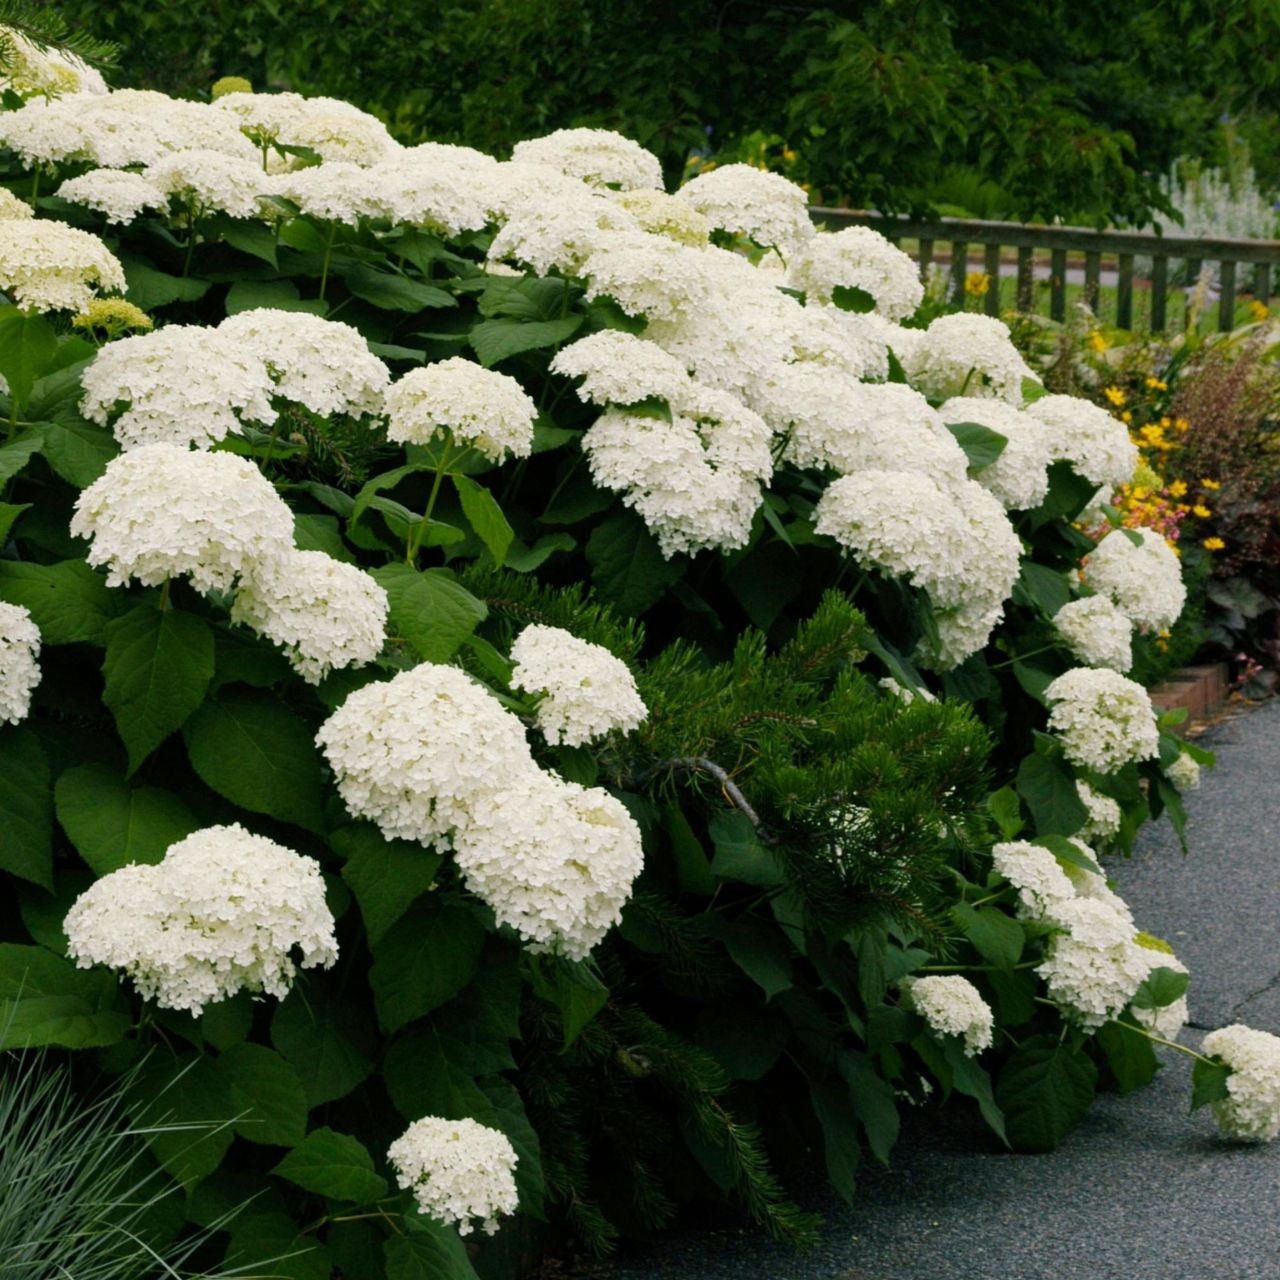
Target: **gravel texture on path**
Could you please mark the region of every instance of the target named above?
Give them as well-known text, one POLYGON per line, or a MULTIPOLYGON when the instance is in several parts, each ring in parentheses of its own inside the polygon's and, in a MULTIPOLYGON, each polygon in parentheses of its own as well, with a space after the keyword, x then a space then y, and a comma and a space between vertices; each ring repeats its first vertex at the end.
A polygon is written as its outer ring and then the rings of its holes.
MULTIPOLYGON (((864 1165, 856 1205, 821 1204, 827 1218, 820 1244, 802 1255, 744 1231, 679 1234, 651 1251, 627 1255, 606 1273, 618 1280, 1154 1280, 1280 1280, 1280 1143, 1260 1146, 1222 1142, 1208 1108, 1189 1116, 1190 1058, 1160 1049, 1166 1067, 1151 1086, 1126 1098, 1103 1094, 1084 1123, 1051 1155, 1033 1156, 1005 1154, 975 1117, 960 1109, 904 1116, 904 1132, 889 1169, 864 1165)), ((1142 929, 1169 940, 1193 975, 1189 993, 1191 1024, 1179 1038, 1197 1048, 1205 1031, 1237 1020, 1280 1035, 1280 700, 1215 726, 1200 741, 1217 752, 1217 769, 1205 771, 1201 790, 1188 797, 1187 857, 1166 822, 1147 828, 1132 859, 1110 859, 1107 869, 1142 929)))

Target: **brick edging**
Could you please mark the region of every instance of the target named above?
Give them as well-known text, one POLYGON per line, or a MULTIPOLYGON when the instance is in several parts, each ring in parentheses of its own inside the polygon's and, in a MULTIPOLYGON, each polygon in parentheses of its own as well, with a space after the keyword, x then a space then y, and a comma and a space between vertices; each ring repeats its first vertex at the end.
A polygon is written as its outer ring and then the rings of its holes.
POLYGON ((1227 663, 1221 662, 1191 666, 1180 670, 1163 683, 1150 690, 1151 701, 1159 712, 1182 707, 1188 711, 1188 723, 1206 720, 1218 712, 1226 702, 1229 693, 1227 663))

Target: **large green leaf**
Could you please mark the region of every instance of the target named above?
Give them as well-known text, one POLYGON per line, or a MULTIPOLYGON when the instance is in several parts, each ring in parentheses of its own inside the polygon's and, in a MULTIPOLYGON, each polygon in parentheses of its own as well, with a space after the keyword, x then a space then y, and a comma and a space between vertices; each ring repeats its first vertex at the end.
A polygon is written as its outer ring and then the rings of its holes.
POLYGON ((594 529, 586 545, 586 557, 592 568, 592 580, 598 592, 621 612, 633 616, 641 614, 657 601, 669 586, 679 580, 683 572, 680 562, 666 559, 641 518, 628 511, 608 518, 594 529))
POLYGON ((708 823, 708 831, 715 849, 711 870, 718 877, 761 886, 774 886, 782 883, 783 877, 777 859, 762 842, 749 818, 740 809, 718 811, 708 823))
POLYGON ((138 1076, 133 1093, 135 1110, 144 1127, 145 1138, 157 1160, 174 1178, 189 1190, 220 1165, 234 1137, 231 1122, 235 1113, 226 1079, 218 1064, 208 1055, 186 1052, 174 1058, 166 1051, 152 1054, 138 1076))
POLYGON ((945 1059, 951 1071, 951 1081, 953 1088, 975 1099, 978 1103, 980 1111, 989 1126, 1007 1146, 1008 1142, 1003 1114, 995 1100, 990 1076, 975 1058, 966 1053, 964 1046, 958 1037, 948 1037, 944 1046, 945 1059))
POLYGON ((421 903, 408 911, 373 948, 374 959, 369 976, 379 1023, 390 1033, 444 1004, 463 989, 475 974, 486 934, 484 928, 469 910, 453 906, 440 907, 434 903, 421 903))
POLYGON ((67 560, 55 564, 43 565, 12 561, 0 561, 0 599, 27 608, 39 629, 44 644, 105 643, 106 626, 128 606, 128 599, 124 592, 109 590, 102 575, 94 571, 83 560, 67 560))
POLYGON ((10 394, 20 407, 25 405, 34 383, 49 367, 57 347, 56 333, 49 321, 38 312, 24 311, 13 305, 2 305, 0 309, 0 374, 7 382, 10 394))
POLYGON ((387 1280, 478 1280, 470 1261, 466 1249, 454 1228, 424 1219, 417 1219, 412 1234, 388 1237, 382 1245, 387 1280))
POLYGON ((1190 1109, 1193 1111, 1207 1104, 1225 1100, 1229 1097, 1228 1082, 1233 1071, 1226 1063, 1219 1060, 1208 1061, 1202 1058, 1196 1060, 1193 1066, 1193 1091, 1190 1109))
POLYGON ((374 1066, 361 1047, 365 1039, 357 1020, 357 1012, 352 1004, 333 1003, 313 984, 298 984, 290 994, 278 1004, 271 1022, 270 1034, 272 1044, 294 1068, 302 1084, 310 1108, 345 1097, 368 1077, 374 1066))
POLYGON ((1016 789, 1030 810, 1037 833, 1041 835, 1055 834, 1072 835, 1081 830, 1089 818, 1080 798, 1075 779, 1069 767, 1059 758, 1051 759, 1040 753, 1032 753, 1023 760, 1017 775, 1016 789))
POLYGON ((33 430, 0 446, 0 485, 22 471, 31 459, 43 446, 43 438, 38 430, 33 430))
POLYGON ((1083 1117, 1091 1105, 1096 1089, 1097 1069, 1084 1051, 1070 1040, 1060 1041, 1056 1035, 1033 1036, 1022 1042, 1006 1062, 1000 1074, 996 1089, 996 1099, 1004 1115, 1007 1133, 1012 1146, 1019 1151, 1046 1152, 1055 1149, 1064 1137, 1083 1117))
POLYGON ((160 610, 153 604, 143 604, 107 625, 103 701, 111 711, 120 736, 128 751, 130 774, 201 705, 214 672, 214 639, 208 624, 198 616, 173 609, 160 610))
POLYGON ((490 553, 496 565, 501 567, 514 537, 514 532, 497 501, 488 489, 466 476, 454 473, 452 480, 467 519, 490 553))
POLYGON ((405 276, 377 270, 361 264, 346 272, 343 278, 351 293, 381 309, 413 313, 428 309, 456 307, 457 303, 453 295, 437 287, 413 280, 405 276))
POLYGON ((1007 437, 989 428, 974 422, 946 423, 947 428, 965 453, 971 470, 980 470, 993 464, 1002 454, 1008 442, 1007 437))
POLYGON ((313 731, 299 715, 269 693, 233 687, 208 702, 185 724, 183 734, 193 769, 208 786, 241 807, 316 831, 323 830, 321 772, 313 731))
POLYGON ((120 258, 125 271, 127 284, 126 299, 146 311, 178 301, 196 301, 212 287, 209 280, 171 275, 154 268, 146 260, 122 254, 120 258))
POLYGON ((330 838, 332 847, 346 859, 341 875, 355 894, 371 947, 376 946, 386 932, 432 883, 443 860, 442 856, 409 841, 385 839, 372 824, 358 824, 335 831, 330 838))
POLYGON ((50 766, 39 740, 31 730, 22 726, 2 726, 0 730, 0 869, 53 891, 52 802, 50 766))
POLYGON ((332 1280, 332 1263, 327 1248, 312 1235, 301 1235, 296 1221, 282 1211, 262 1211, 252 1204, 233 1219, 225 1258, 228 1276, 242 1276, 246 1280, 332 1280))
POLYGON ((585 316, 578 314, 557 319, 527 322, 503 318, 485 320, 470 330, 469 340, 481 364, 488 368, 514 355, 533 350, 554 347, 572 337, 584 322, 585 316))
POLYGON ((846 1203, 853 1203, 856 1193, 856 1171, 860 1162, 861 1149, 858 1137, 857 1123, 847 1091, 829 1083, 817 1082, 810 1088, 810 1101, 822 1131, 825 1161, 828 1176, 834 1189, 846 1203))
POLYGON ((70 768, 60 775, 54 792, 58 820, 85 862, 99 875, 105 875, 129 863, 155 864, 161 860, 169 846, 200 827, 199 821, 176 795, 153 786, 131 787, 117 771, 105 765, 92 763, 70 768))
POLYGON ((447 662, 487 614, 486 606, 444 570, 432 569, 420 572, 403 563, 394 563, 371 571, 372 575, 387 592, 389 604, 389 631, 403 637, 420 656, 432 662, 447 662))
POLYGON ((961 902, 951 909, 952 918, 985 961, 1004 969, 1011 969, 1021 957, 1025 937, 1022 925, 996 907, 975 908, 970 904, 961 902))
POLYGON ((43 454, 55 472, 63 479, 80 489, 86 488, 101 476, 109 464, 121 451, 109 429, 82 420, 77 417, 69 417, 62 420, 42 423, 39 428, 43 454))
POLYGON ((793 986, 794 972, 791 951, 784 934, 776 928, 759 923, 743 921, 726 925, 721 936, 732 959, 763 991, 766 1001, 793 986))
POLYGON ((1123 1095, 1149 1084, 1161 1067, 1150 1039, 1128 1021, 1109 1021, 1096 1032, 1095 1042, 1103 1054, 1118 1091, 1123 1095))
POLYGON ((235 1132, 250 1141, 268 1145, 294 1146, 302 1141, 305 1133, 308 1108, 303 1086, 297 1073, 284 1057, 272 1049, 253 1043, 241 1043, 232 1046, 218 1058, 217 1066, 228 1086, 233 1109, 235 1132))
POLYGON ((119 1042, 128 1032, 133 1018, 120 1006, 115 976, 102 970, 79 970, 68 960, 43 947, 0 943, 0 1048, 55 1046, 76 1049, 107 1046, 119 1042))
POLYGON ((1162 966, 1154 969, 1139 986, 1130 1003, 1134 1009, 1157 1009, 1169 1006, 1184 995, 1189 984, 1189 974, 1183 971, 1162 966))
POLYGON ((387 1194, 387 1182, 375 1173, 372 1158, 363 1144, 354 1137, 322 1127, 313 1131, 271 1171, 277 1175, 313 1193, 334 1199, 362 1203, 376 1200, 387 1194))

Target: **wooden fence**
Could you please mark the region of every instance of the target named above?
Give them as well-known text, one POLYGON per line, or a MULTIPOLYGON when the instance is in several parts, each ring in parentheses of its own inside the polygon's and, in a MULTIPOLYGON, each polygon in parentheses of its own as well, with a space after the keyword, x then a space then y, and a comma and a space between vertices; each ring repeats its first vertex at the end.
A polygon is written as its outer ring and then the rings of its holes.
POLYGON ((1251 294, 1266 304, 1271 298, 1273 267, 1280 266, 1280 241, 1187 237, 1128 231, 1096 231, 1085 228, 946 218, 923 220, 817 207, 811 210, 814 221, 835 228, 854 225, 873 227, 894 242, 915 241, 922 277, 928 269, 937 245, 950 243, 951 297, 963 303, 971 245, 983 247, 983 268, 992 283, 983 300, 987 314, 998 315, 1000 308, 999 282, 1003 248, 1016 249, 1017 307, 1025 311, 1033 310, 1036 253, 1049 254, 1050 315, 1057 321, 1065 318, 1069 254, 1082 257, 1084 293, 1091 306, 1097 309, 1104 257, 1115 260, 1117 327, 1132 328, 1136 257, 1150 258, 1151 329, 1156 332, 1167 328, 1171 262, 1184 262, 1187 287, 1194 286, 1205 265, 1218 267, 1218 327, 1225 331, 1233 328, 1239 275, 1252 266, 1251 294))

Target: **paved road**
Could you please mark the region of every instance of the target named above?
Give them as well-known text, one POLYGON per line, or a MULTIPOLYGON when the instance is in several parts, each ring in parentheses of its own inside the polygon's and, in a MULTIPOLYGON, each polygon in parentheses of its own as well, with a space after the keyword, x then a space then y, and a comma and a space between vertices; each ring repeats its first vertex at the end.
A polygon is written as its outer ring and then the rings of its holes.
MULTIPOLYGON (((889 1170, 867 1169, 855 1207, 831 1206, 821 1244, 802 1256, 743 1232, 686 1235, 618 1263, 615 1280, 1075 1280, 1280 1280, 1280 1142, 1264 1147, 1221 1142, 1208 1109, 1189 1115, 1190 1058, 1165 1049, 1166 1068, 1151 1087, 1127 1098, 1103 1096, 1082 1126, 1051 1156, 1014 1156, 998 1151, 967 1116, 915 1115, 889 1170)), ((1184 858, 1167 826, 1152 827, 1132 861, 1114 860, 1108 868, 1142 928, 1169 939, 1193 974, 1186 1044, 1197 1045, 1205 1030, 1236 1020, 1280 1034, 1280 701, 1217 726, 1203 741, 1218 752, 1218 766, 1188 803, 1190 856, 1184 858)))

